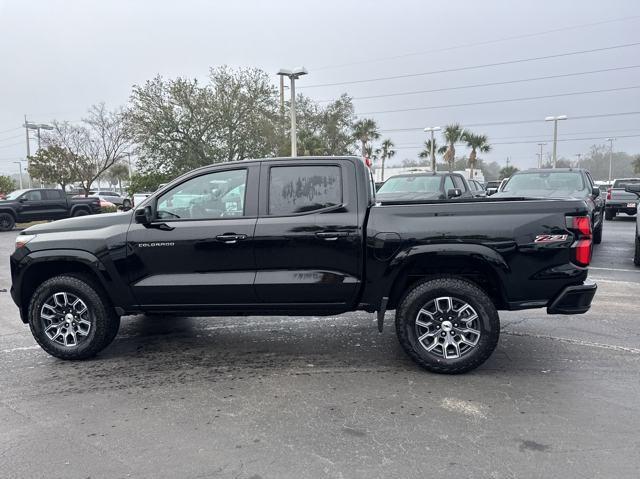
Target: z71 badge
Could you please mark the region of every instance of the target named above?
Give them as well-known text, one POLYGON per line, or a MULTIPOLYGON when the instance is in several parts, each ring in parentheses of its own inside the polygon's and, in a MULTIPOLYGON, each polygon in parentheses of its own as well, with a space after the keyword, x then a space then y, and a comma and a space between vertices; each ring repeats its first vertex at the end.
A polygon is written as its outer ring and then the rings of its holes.
POLYGON ((569 236, 565 234, 561 235, 554 235, 545 234, 541 235, 537 235, 534 241, 536 243, 542 243, 561 242, 566 241, 568 237, 569 236))

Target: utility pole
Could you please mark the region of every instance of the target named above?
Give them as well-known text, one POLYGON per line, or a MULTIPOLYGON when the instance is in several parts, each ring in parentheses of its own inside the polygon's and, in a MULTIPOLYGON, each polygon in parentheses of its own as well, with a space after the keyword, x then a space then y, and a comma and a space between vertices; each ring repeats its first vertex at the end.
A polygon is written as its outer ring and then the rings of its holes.
POLYGON ((436 173, 436 161, 434 147, 435 145, 434 132, 437 131, 441 130, 441 127, 437 126, 435 127, 428 127, 424 128, 425 133, 426 132, 430 132, 431 134, 430 154, 431 162, 431 166, 432 172, 436 173))
MULTIPOLYGON (((24 118, 24 124, 26 136, 26 149, 27 155, 26 154, 27 167, 27 171, 29 168, 30 146, 29 125, 25 113, 24 118)), ((29 180, 28 185, 30 189, 31 187, 31 177, 29 174, 29 180)))
POLYGON ((507 157, 506 160, 506 166, 508 169, 510 162, 510 157, 507 157))
POLYGON ((552 157, 553 168, 557 168, 557 125, 559 120, 566 120, 568 116, 564 115, 557 116, 549 116, 545 118, 545 121, 554 121, 553 146, 553 150, 552 157))
POLYGON ((576 167, 578 167, 580 166, 580 162, 582 154, 580 153, 576 153, 578 154, 573 155, 577 157, 576 163, 576 167))
POLYGON ((540 146, 539 161, 538 168, 542 168, 543 164, 543 147, 548 144, 546 143, 538 143, 538 146, 540 146))
POLYGON ((20 189, 23 189, 23 184, 22 165, 22 161, 15 161, 12 163, 15 163, 19 165, 19 181, 20 189))
POLYGON ((608 178, 609 184, 612 180, 612 158, 613 142, 617 139, 614 137, 610 137, 605 140, 610 142, 609 157, 609 173, 608 178))
MULTIPOLYGON (((307 74, 309 72, 303 67, 299 67, 292 70, 282 69, 277 73, 282 77, 287 76, 290 80, 291 99, 290 103, 291 129, 291 156, 293 157, 297 156, 297 143, 296 120, 295 95, 295 80, 299 79, 302 76, 307 74)), ((284 86, 282 86, 282 91, 284 90, 284 86)))

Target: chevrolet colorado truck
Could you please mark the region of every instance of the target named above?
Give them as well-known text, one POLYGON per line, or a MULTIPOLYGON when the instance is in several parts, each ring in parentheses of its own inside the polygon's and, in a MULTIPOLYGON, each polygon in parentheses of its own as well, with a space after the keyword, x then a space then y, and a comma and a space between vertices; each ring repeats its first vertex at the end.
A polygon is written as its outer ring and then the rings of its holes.
POLYGON ((617 214, 623 212, 629 215, 635 215, 638 207, 638 197, 634 194, 627 191, 626 186, 640 184, 640 178, 625 178, 614 180, 612 187, 607 190, 605 209, 605 220, 613 220, 617 214))
POLYGON ((68 219, 30 227, 17 235, 15 252, 11 256, 12 296, 39 345, 48 353, 61 359, 84 359, 95 355, 110 344, 118 332, 121 316, 142 313, 188 315, 332 315, 354 310, 377 313, 378 327, 382 330, 385 311, 395 310, 395 326, 399 342, 410 357, 421 366, 436 373, 462 373, 483 364, 497 346, 500 328, 498 311, 546 307, 549 314, 579 314, 588 311, 597 286, 586 279, 592 248, 591 224, 584 201, 513 198, 500 199, 478 198, 432 201, 377 201, 371 172, 359 157, 307 157, 239 161, 208 166, 185 174, 158 190, 132 211, 68 219))
POLYGON ((62 189, 48 189, 38 188, 17 190, 9 194, 4 200, 0 200, 0 231, 9 231, 13 229, 16 222, 28 222, 42 220, 51 220, 100 213, 99 198, 69 198, 62 189))

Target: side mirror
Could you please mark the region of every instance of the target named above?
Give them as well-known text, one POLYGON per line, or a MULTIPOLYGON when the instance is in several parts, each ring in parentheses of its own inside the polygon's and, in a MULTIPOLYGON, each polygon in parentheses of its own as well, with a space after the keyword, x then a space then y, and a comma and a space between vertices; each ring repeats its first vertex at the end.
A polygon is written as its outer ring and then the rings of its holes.
POLYGON ((28 199, 25 197, 21 197, 17 200, 21 203, 23 203, 27 201, 28 199))
POLYGON ((637 195, 640 195, 640 183, 636 183, 634 184, 629 184, 625 186, 625 191, 629 193, 633 193, 637 195))
POLYGON ((148 225, 152 223, 153 219, 153 214, 151 206, 145 206, 144 208, 140 208, 136 210, 134 216, 135 222, 139 224, 148 225))
POLYGON ((461 196, 463 194, 462 193, 461 189, 457 188, 453 188, 455 189, 448 189, 447 192, 447 198, 451 199, 452 198, 456 198, 461 196))
POLYGON ((592 196, 594 197, 598 197, 600 194, 601 193, 599 187, 593 187, 592 190, 592 196))

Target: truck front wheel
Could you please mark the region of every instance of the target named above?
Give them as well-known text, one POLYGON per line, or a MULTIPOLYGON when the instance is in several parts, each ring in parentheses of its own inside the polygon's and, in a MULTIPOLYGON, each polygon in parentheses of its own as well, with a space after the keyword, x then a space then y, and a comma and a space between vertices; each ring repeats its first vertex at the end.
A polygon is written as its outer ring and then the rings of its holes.
POLYGON ((115 313, 102 289, 88 277, 72 274, 56 276, 45 281, 35 290, 29 305, 28 320, 32 334, 41 347, 51 355, 61 359, 74 360, 90 358, 109 345, 116 335, 120 324, 120 318, 115 313))
POLYGON ((402 299, 396 313, 396 330, 399 341, 406 353, 418 364, 431 372, 447 374, 463 373, 474 369, 486 361, 497 346, 500 327, 498 313, 491 300, 484 291, 472 283, 461 279, 448 277, 418 282, 402 299))
POLYGON ((14 218, 11 214, 7 213, 0 213, 0 231, 10 231, 14 228, 15 224, 15 222, 14 218))

